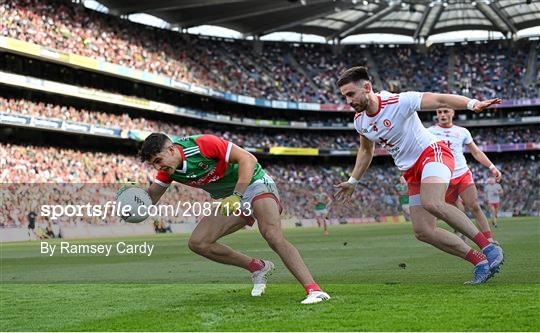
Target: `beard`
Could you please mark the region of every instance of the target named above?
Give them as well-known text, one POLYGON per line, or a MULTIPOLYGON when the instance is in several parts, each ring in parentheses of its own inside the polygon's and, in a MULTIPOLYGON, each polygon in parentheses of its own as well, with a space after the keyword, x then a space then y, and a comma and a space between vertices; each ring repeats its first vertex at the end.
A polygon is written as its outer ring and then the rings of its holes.
POLYGON ((364 97, 356 103, 354 103, 351 105, 355 110, 357 112, 362 112, 366 110, 369 102, 367 97, 364 97))

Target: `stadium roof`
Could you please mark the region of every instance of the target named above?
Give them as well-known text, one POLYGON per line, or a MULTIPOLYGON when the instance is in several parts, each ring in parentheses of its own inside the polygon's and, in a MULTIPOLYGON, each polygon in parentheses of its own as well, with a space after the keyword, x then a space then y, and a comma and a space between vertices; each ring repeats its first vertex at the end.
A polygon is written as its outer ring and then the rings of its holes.
POLYGON ((178 28, 187 28, 203 25, 215 25, 235 30, 247 36, 262 36, 273 32, 288 31, 322 36, 328 40, 335 39, 342 39, 348 36, 369 33, 388 33, 409 36, 415 39, 426 38, 432 35, 446 32, 464 30, 476 30, 499 31, 506 36, 515 34, 520 30, 540 25, 540 0, 375 0, 157 0, 149 1, 127 0, 102 0, 99 2, 108 7, 111 13, 121 15, 143 13, 155 16, 178 28))

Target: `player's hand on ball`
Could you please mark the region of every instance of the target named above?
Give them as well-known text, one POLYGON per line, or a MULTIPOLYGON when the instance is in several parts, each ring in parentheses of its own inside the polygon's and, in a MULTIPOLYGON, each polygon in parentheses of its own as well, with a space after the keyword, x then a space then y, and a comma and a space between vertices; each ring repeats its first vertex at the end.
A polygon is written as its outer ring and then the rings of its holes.
POLYGON ((353 191, 354 193, 355 185, 352 184, 348 182, 342 182, 342 183, 333 186, 338 189, 335 195, 334 196, 336 200, 341 202, 346 203, 350 202, 353 191))
POLYGON ((503 101, 499 98, 494 98, 496 99, 492 99, 484 101, 480 101, 475 104, 473 110, 476 113, 478 113, 491 106, 492 105, 501 103, 503 101))
POLYGON ((232 215, 234 212, 240 208, 241 200, 241 199, 238 195, 234 194, 225 198, 221 201, 220 210, 221 214, 228 216, 232 215))

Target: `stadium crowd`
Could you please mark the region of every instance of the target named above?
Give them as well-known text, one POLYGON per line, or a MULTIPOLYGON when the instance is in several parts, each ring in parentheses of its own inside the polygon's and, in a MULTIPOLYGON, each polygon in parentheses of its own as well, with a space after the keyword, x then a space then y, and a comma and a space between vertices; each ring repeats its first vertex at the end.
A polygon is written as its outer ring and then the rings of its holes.
MULTIPOLYGON (((501 43, 485 43, 480 47, 477 45, 468 45, 460 47, 460 56, 455 58, 456 62, 453 74, 457 83, 457 89, 453 92, 469 96, 473 96, 478 99, 487 99, 504 96, 506 98, 512 98, 517 99, 538 96, 538 92, 532 80, 530 84, 526 83, 528 56, 529 49, 521 47, 512 47, 511 49, 501 43)), ((533 72, 532 76, 537 77, 533 72)))
POLYGON ((381 47, 374 45, 363 48, 356 46, 343 46, 339 54, 330 45, 320 44, 296 46, 290 43, 264 42, 261 50, 257 50, 252 42, 243 40, 239 41, 201 37, 146 26, 86 9, 81 5, 74 5, 70 0, 8 0, 0 3, 0 35, 31 42, 65 52, 77 54, 153 73, 166 75, 177 80, 253 97, 304 102, 333 103, 343 103, 334 88, 335 79, 344 68, 354 65, 366 64, 370 56, 377 67, 369 69, 380 75, 384 89, 453 92, 477 98, 501 97, 508 99, 538 96, 537 68, 532 66, 533 73, 527 73, 529 48, 537 48, 538 42, 521 42, 509 47, 506 41, 492 41, 485 44, 472 44, 459 47, 459 57, 449 47, 438 44, 426 49, 419 49, 415 46, 381 47), (455 56, 454 68, 449 69, 449 56, 455 56))
MULTIPOLYGON (((208 132, 221 136, 241 146, 257 148, 269 148, 278 146, 295 147, 309 147, 331 149, 354 149, 358 147, 358 137, 355 131, 325 134, 325 131, 308 131, 300 132, 280 130, 269 133, 264 133, 257 130, 233 132, 213 129, 206 124, 202 127, 189 126, 138 117, 132 117, 128 114, 116 114, 76 108, 72 106, 64 106, 48 103, 31 101, 31 100, 0 97, 0 112, 16 113, 26 115, 46 117, 79 122, 95 125, 100 125, 125 129, 134 129, 163 132, 171 135, 184 136, 208 132)), ((520 143, 537 142, 537 138, 540 137, 540 128, 536 126, 518 126, 510 127, 469 128, 476 143, 480 145, 491 144, 520 143)))
MULTIPOLYGON (((41 205, 70 204, 103 204, 114 199, 115 192, 127 182, 135 182, 144 186, 150 183, 155 173, 133 156, 50 147, 0 144, 0 163, 4 166, 0 172, 0 191, 3 199, 0 203, 0 214, 4 219, 3 226, 25 226, 27 214, 31 211, 39 212, 41 205)), ((352 166, 271 163, 262 165, 277 183, 284 208, 284 217, 311 218, 315 216, 312 209, 314 205, 313 192, 324 191, 330 195, 334 192, 333 185, 347 179, 352 166)), ((328 217, 340 219, 348 217, 376 217, 400 213, 395 186, 399 181, 399 174, 397 169, 386 164, 373 164, 353 195, 353 204, 349 206, 334 204, 328 217)), ((534 155, 496 161, 504 176, 503 187, 505 191, 502 210, 522 214, 538 214, 539 165, 534 155)), ((178 202, 204 202, 210 199, 203 191, 177 184, 171 187, 161 203, 174 205, 178 202)), ((53 222, 58 223, 118 223, 120 219, 107 219, 82 217, 64 218, 53 222)), ((487 169, 472 163, 473 171, 483 200, 482 186, 490 175, 487 169)), ((166 222, 181 222, 183 218, 177 219, 171 218, 166 222)), ((38 217, 38 223, 49 223, 42 217, 38 217)))

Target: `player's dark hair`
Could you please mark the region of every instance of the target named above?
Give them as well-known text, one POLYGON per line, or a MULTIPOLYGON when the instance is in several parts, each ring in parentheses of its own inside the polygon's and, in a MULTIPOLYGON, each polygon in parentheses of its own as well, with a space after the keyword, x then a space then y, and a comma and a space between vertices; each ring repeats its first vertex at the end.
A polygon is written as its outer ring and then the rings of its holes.
POLYGON ((153 133, 148 136, 142 144, 139 152, 139 156, 142 162, 148 161, 154 156, 160 153, 164 148, 167 142, 172 142, 165 134, 161 133, 153 133))
POLYGON ((362 66, 358 66, 356 67, 352 67, 341 73, 336 84, 339 88, 347 84, 352 82, 356 83, 363 80, 370 81, 369 75, 366 67, 362 66))

